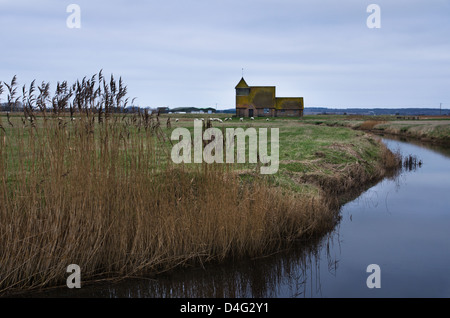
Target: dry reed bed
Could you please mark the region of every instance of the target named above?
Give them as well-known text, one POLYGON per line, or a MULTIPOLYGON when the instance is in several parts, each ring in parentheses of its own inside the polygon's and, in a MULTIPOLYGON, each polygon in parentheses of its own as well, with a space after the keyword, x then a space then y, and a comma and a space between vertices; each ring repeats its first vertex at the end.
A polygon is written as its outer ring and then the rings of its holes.
POLYGON ((37 130, 19 128, 7 135, 0 148, 0 239, 0 287, 2 291, 40 287, 64 283, 68 264, 80 264, 84 281, 100 277, 162 271, 190 261, 202 262, 222 259, 229 256, 256 255, 275 248, 283 242, 323 233, 330 229, 330 210, 321 198, 286 196, 262 183, 244 185, 233 175, 212 166, 203 166, 197 172, 167 165, 161 169, 157 168, 154 143, 156 139, 147 132, 125 131, 109 121, 96 128, 94 132, 87 130, 81 122, 65 129, 54 120, 48 120, 43 128, 37 130))

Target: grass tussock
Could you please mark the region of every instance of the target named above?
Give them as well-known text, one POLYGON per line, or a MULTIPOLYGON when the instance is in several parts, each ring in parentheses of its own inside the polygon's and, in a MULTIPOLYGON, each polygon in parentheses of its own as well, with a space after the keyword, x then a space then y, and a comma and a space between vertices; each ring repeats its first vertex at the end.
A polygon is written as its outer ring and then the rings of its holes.
POLYGON ((326 148, 341 148, 341 157, 346 155, 350 157, 354 156, 358 160, 349 161, 337 164, 331 163, 325 163, 321 165, 321 169, 302 174, 298 178, 297 183, 308 183, 315 184, 326 193, 328 197, 337 197, 342 196, 341 199, 345 199, 348 194, 358 192, 362 189, 386 176, 393 176, 402 166, 402 157, 400 153, 392 153, 381 140, 376 140, 369 137, 368 139, 375 147, 378 151, 375 159, 370 164, 364 159, 350 146, 334 144, 326 148))
POLYGON ((385 121, 375 120, 366 120, 360 124, 359 129, 366 130, 370 130, 374 128, 376 126, 385 123, 385 121))

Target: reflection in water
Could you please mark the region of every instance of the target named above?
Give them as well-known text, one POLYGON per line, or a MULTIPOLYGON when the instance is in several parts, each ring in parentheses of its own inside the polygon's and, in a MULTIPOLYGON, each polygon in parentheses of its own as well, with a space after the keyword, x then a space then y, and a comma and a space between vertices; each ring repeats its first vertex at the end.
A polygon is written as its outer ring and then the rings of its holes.
POLYGON ((300 296, 304 291, 304 285, 307 281, 307 273, 312 266, 317 266, 313 259, 317 253, 318 245, 306 249, 298 248, 293 248, 278 254, 267 257, 263 259, 248 260, 240 262, 230 262, 226 264, 214 266, 210 265, 202 269, 177 271, 153 282, 132 284, 124 295, 122 284, 119 289, 109 288, 109 297, 156 297, 165 298, 169 297, 182 298, 212 298, 271 297, 277 297, 279 285, 288 290, 295 296, 300 296))
MULTIPOLYGON (((393 135, 388 135, 388 137, 384 137, 384 135, 380 134, 384 139, 384 141, 389 143, 389 140, 394 141, 398 141, 404 144, 409 144, 422 148, 426 150, 431 150, 436 153, 438 153, 445 156, 450 158, 450 147, 446 147, 439 145, 424 142, 416 139, 393 135)), ((396 147, 396 149, 391 149, 394 150, 399 149, 399 147, 396 147)))
MULTIPOLYGON (((333 239, 337 236, 331 234, 326 237, 307 243, 297 242, 288 248, 272 255, 253 259, 237 260, 219 264, 209 264, 201 268, 195 268, 177 269, 172 272, 160 275, 155 279, 138 278, 121 280, 116 283, 106 282, 83 286, 79 289, 60 288, 22 296, 27 297, 90 297, 123 298, 260 298, 291 297, 305 297, 308 289, 312 289, 316 292, 320 292, 319 262, 320 256, 320 251, 334 248, 333 239)), ((338 262, 330 257, 327 253, 328 272, 332 273, 336 271, 338 262)))

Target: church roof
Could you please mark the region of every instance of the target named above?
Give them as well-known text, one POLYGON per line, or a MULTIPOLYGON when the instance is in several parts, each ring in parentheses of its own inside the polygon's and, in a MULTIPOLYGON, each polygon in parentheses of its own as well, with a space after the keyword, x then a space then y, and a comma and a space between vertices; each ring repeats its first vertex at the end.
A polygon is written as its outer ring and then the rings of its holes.
POLYGON ((237 84, 235 88, 249 88, 248 84, 245 81, 243 77, 242 77, 238 84, 237 84))

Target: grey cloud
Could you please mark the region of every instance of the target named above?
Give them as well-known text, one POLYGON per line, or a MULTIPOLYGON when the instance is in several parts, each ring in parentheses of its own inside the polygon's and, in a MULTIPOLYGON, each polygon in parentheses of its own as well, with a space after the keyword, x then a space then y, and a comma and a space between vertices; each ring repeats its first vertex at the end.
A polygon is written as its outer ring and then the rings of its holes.
POLYGON ((137 96, 142 105, 205 106, 234 107, 234 87, 244 66, 247 80, 254 85, 276 85, 280 94, 305 97, 306 105, 370 107, 374 105, 383 106, 409 106, 434 107, 437 101, 450 103, 449 81, 450 65, 449 43, 450 23, 448 19, 450 7, 448 1, 374 1, 381 6, 382 28, 377 30, 368 29, 365 23, 368 16, 366 8, 372 1, 334 1, 330 0, 306 1, 291 0, 173 1, 73 1, 81 6, 82 27, 78 31, 65 27, 67 1, 34 1, 0 1, 0 26, 2 42, 8 44, 0 51, 2 80, 9 80, 15 73, 24 83, 39 78, 53 82, 64 79, 70 80, 93 74, 102 68, 107 72, 123 77, 129 88, 130 95, 137 96), (175 86, 178 94, 172 93, 175 86))

